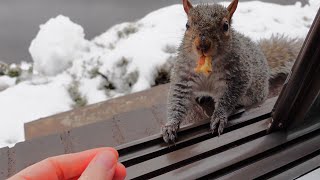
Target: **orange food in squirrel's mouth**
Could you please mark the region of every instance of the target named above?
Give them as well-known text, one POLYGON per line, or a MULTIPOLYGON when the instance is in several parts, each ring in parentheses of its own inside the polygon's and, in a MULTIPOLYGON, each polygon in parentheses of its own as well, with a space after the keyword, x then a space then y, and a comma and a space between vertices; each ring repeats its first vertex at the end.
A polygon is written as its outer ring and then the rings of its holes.
POLYGON ((203 73, 206 75, 209 75, 212 71, 212 65, 211 60, 212 62, 212 57, 206 56, 201 56, 197 63, 197 67, 195 68, 195 72, 200 73, 202 72, 203 73))

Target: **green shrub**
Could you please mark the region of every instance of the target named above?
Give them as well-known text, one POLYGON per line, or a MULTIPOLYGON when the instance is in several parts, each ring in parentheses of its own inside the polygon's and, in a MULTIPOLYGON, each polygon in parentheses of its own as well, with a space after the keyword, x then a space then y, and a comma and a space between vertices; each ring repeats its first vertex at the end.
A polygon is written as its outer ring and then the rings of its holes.
POLYGON ((138 27, 137 26, 133 24, 129 24, 129 25, 125 27, 121 30, 117 32, 117 35, 119 39, 127 37, 132 34, 136 33, 138 31, 138 27))
POLYGON ((74 80, 68 88, 68 92, 70 96, 74 103, 73 106, 73 108, 83 107, 83 106, 87 105, 87 101, 86 97, 81 94, 79 90, 79 82, 74 80))
POLYGON ((7 75, 10 77, 19 77, 21 74, 21 69, 17 67, 13 68, 9 68, 7 75))

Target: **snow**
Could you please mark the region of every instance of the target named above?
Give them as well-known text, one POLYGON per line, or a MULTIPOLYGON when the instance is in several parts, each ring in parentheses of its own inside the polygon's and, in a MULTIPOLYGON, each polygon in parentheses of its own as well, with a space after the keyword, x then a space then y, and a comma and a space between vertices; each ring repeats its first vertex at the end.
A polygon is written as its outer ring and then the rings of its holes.
POLYGON ((16 79, 17 78, 13 78, 6 76, 0 76, 0 92, 14 85, 15 85, 16 79))
MULTIPOLYGON (((175 55, 185 30, 186 16, 181 5, 174 5, 152 12, 136 22, 122 23, 114 26, 92 40, 85 39, 84 29, 67 17, 60 15, 43 24, 35 38, 31 43, 29 51, 33 59, 33 64, 23 63, 18 65, 22 71, 22 76, 15 78, 10 78, 6 76, 0 76, 0 107, 1 111, 0 146, 11 146, 16 143, 24 140, 23 123, 29 122, 44 117, 69 110, 76 106, 95 103, 134 92, 140 91, 149 88, 154 85, 159 68, 175 55), (6 87, 1 91, 1 86, 6 87), (33 72, 29 71, 33 66, 33 72)), ((267 38, 276 33, 283 33, 291 37, 305 37, 319 6, 319 0, 310 0, 309 5, 301 7, 301 3, 285 6, 255 1, 247 2, 240 2, 234 16, 234 28, 256 40, 267 38)))
POLYGON ((81 92, 87 96, 91 98, 88 98, 88 104, 91 104, 99 102, 104 99, 106 99, 106 96, 102 90, 99 90, 99 88, 93 88, 91 87, 96 87, 101 81, 100 77, 95 77, 97 78, 89 79, 87 78, 83 79, 79 88, 80 92, 81 92))
MULTIPOLYGON (((257 40, 261 38, 266 38, 270 37, 274 33, 286 34, 290 37, 304 37, 308 31, 311 25, 315 11, 312 6, 307 6, 301 7, 301 3, 297 2, 295 5, 287 6, 276 5, 269 3, 265 3, 256 1, 251 3, 243 3, 239 5, 238 13, 242 15, 240 16, 234 15, 234 24, 238 31, 245 33, 250 25, 250 33, 245 34, 249 36, 253 39, 257 40), (263 23, 260 21, 263 20, 263 23), (245 19, 245 21, 242 20, 245 19)), ((316 2, 314 0, 313 6, 316 2)))
POLYGON ((84 38, 84 31, 82 27, 74 23, 67 17, 60 15, 55 18, 51 19, 43 25, 40 26, 40 30, 35 39, 31 43, 29 50, 34 62, 34 70, 40 73, 45 75, 52 76, 56 75, 62 72, 71 66, 73 60, 78 58, 78 52, 84 49, 86 44, 86 40, 84 38))
MULTIPOLYGON (((111 71, 114 63, 115 63, 124 57, 129 59, 130 61, 127 74, 128 74, 134 71, 139 71, 139 78, 132 88, 132 92, 139 91, 148 88, 153 85, 156 71, 156 67, 160 66, 166 62, 170 55, 163 50, 166 45, 171 45, 176 48, 178 46, 184 31, 184 26, 186 18, 184 12, 180 10, 181 6, 172 6, 167 8, 159 10, 150 14, 133 25, 130 25, 139 29, 137 32, 130 35, 126 38, 116 41, 116 47, 110 52, 102 57, 104 64, 100 69, 101 72, 111 71), (171 21, 167 21, 172 17, 176 18, 171 21), (136 42, 140 42, 138 46, 136 42)), ((94 40, 94 41, 98 41, 101 37, 107 39, 110 35, 108 30, 107 32, 94 40)), ((119 29, 121 28, 115 27, 114 29, 119 29)), ((105 44, 109 42, 104 40, 105 44)), ((113 33, 113 28, 110 32, 113 33)), ((131 27, 128 25, 124 27, 131 27)))
POLYGON ((70 106, 72 102, 64 88, 71 81, 68 77, 64 75, 58 75, 52 82, 45 84, 39 84, 35 85, 30 81, 22 82, 15 86, 13 86, 0 93, 0 98, 1 119, 2 123, 0 135, 0 145, 1 147, 9 145, 15 143, 24 139, 24 134, 23 127, 24 123, 33 120, 43 117, 71 109, 70 106))
POLYGON ((33 66, 29 63, 24 61, 22 61, 20 65, 20 68, 23 70, 27 71, 33 66))

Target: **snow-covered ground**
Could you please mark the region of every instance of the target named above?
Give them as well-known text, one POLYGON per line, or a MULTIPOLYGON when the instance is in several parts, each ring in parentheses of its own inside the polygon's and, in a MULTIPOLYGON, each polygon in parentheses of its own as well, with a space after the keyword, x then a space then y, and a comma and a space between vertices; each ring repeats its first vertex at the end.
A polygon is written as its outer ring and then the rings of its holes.
MULTIPOLYGON (((11 71, 12 78, 6 75, 0 77, 0 108, 1 112, 0 147, 13 145, 17 142, 24 140, 23 123, 72 109, 76 107, 94 103, 149 88, 154 85, 161 66, 174 56, 185 30, 186 16, 181 5, 174 5, 153 12, 138 21, 116 25, 92 40, 85 39, 85 30, 79 25, 73 22, 67 17, 61 15, 51 19, 40 27, 39 33, 31 43, 29 50, 33 59, 33 64, 26 64, 18 65, 18 71, 11 71)), ((310 4, 302 7, 300 3, 288 6, 284 6, 256 1, 240 3, 234 17, 233 26, 238 30, 256 40, 267 38, 276 33, 282 33, 292 37, 305 37, 316 13, 320 4, 318 0, 310 0, 310 4)), ((16 66, 12 65, 9 69, 15 70, 16 66)))

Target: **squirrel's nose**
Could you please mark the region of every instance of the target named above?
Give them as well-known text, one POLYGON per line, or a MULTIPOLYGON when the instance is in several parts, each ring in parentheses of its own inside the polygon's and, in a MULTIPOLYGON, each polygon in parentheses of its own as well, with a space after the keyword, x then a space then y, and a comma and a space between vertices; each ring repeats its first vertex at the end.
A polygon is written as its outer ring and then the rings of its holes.
POLYGON ((210 41, 208 41, 204 35, 201 35, 200 38, 200 43, 198 49, 199 47, 199 50, 203 51, 201 52, 206 52, 210 49, 211 45, 210 41))
POLYGON ((209 49, 211 45, 208 43, 201 43, 199 47, 199 49, 203 52, 207 52, 209 49))

